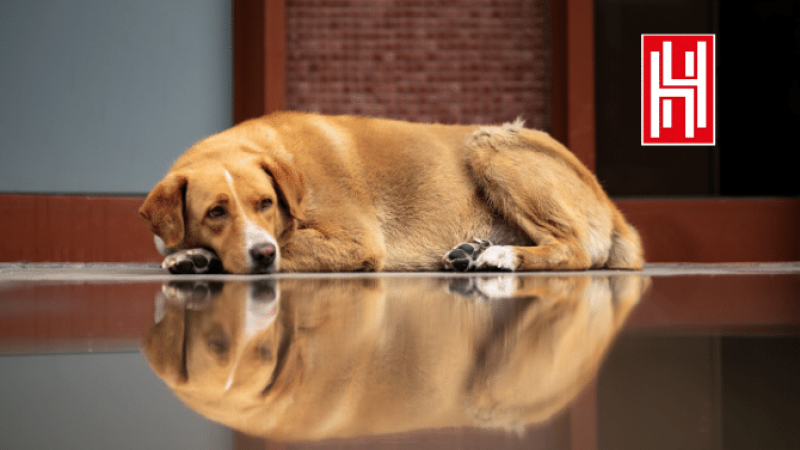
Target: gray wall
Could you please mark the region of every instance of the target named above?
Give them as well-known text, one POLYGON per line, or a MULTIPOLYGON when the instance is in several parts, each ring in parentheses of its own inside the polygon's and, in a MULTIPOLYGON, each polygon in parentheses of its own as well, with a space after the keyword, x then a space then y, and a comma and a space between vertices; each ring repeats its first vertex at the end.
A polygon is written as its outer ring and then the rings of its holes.
POLYGON ((196 141, 232 125, 232 36, 230 0, 147 0, 125 1, 87 0, 1 0, 0 5, 0 175, 0 192, 46 193, 145 194, 165 174, 171 162, 196 141))
POLYGON ((143 355, 138 353, 53 354, 14 356, 0 356, 0 448, 20 450, 35 449, 229 449, 233 447, 233 434, 231 430, 204 418, 185 407, 150 369, 143 355))

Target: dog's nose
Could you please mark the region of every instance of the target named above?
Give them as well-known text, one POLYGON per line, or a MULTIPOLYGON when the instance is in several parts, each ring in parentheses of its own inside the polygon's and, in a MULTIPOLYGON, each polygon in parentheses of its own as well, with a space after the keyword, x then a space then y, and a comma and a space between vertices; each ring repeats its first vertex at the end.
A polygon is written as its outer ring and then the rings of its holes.
POLYGON ((259 266, 263 267, 268 266, 274 262, 276 255, 276 246, 270 243, 256 244, 251 248, 249 252, 254 262, 259 266))

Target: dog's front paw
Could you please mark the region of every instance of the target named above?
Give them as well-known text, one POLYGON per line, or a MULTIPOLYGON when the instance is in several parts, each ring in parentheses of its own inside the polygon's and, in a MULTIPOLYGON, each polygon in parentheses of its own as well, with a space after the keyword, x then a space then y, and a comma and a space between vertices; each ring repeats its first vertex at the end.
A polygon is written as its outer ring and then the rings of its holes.
POLYGON ((209 250, 201 248, 195 248, 197 249, 181 250, 171 254, 163 260, 162 267, 167 269, 174 274, 201 274, 222 273, 223 269, 221 261, 215 253, 209 250))
POLYGON ((475 258, 475 270, 482 271, 514 271, 518 266, 518 259, 514 247, 508 246, 496 245, 488 248, 475 258))
POLYGON ((166 283, 162 287, 162 297, 166 300, 177 304, 187 309, 194 310, 201 310, 216 296, 221 292, 223 286, 223 282, 201 281, 173 281, 166 283))
POLYGON ((447 293, 456 294, 466 298, 492 300, 508 298, 514 297, 517 289, 517 278, 513 275, 507 275, 459 277, 451 279, 446 289, 447 293))
POLYGON ((490 241, 483 239, 475 239, 473 242, 460 244, 445 254, 443 258, 443 262, 446 269, 464 272, 476 270, 476 261, 480 254, 493 245, 490 241))
POLYGON ((481 294, 477 289, 474 277, 455 277, 450 279, 448 284, 444 290, 449 294, 456 294, 465 298, 473 298, 477 297, 481 294))

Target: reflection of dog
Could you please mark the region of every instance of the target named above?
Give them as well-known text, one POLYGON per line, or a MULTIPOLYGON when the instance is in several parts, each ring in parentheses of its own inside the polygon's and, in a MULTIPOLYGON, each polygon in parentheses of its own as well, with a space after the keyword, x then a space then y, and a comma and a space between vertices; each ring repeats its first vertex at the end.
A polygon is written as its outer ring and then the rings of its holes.
POLYGON ((521 122, 495 127, 446 126, 352 117, 330 117, 297 113, 279 113, 244 123, 202 141, 184 154, 151 192, 140 211, 166 260, 164 265, 174 272, 189 273, 224 270, 234 273, 264 273, 276 271, 349 271, 471 269, 529 270, 607 268, 640 269, 643 251, 638 237, 600 187, 594 176, 564 147, 544 133, 523 128, 521 122), (456 246, 477 238, 478 245, 456 246))
POLYGON ((189 289, 165 290, 160 321, 145 336, 144 352, 153 369, 187 405, 207 417, 250 434, 290 441, 382 434, 443 427, 474 426, 520 430, 528 424, 547 419, 567 405, 594 375, 612 339, 649 281, 634 274, 610 276, 517 277, 505 276, 476 279, 475 283, 415 278, 312 280, 278 279, 279 289, 257 288, 242 282, 226 283, 219 289, 200 289, 200 296, 214 296, 210 301, 197 301, 189 289))

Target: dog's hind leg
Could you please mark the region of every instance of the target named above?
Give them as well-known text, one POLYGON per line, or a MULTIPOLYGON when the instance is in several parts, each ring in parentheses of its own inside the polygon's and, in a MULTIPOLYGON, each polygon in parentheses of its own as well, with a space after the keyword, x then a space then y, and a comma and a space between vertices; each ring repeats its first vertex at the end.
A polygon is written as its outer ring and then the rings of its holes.
MULTIPOLYGON (((509 246, 499 242, 476 255, 473 267, 477 270, 578 270, 605 266, 611 255, 618 215, 624 225, 624 220, 603 191, 592 174, 565 148, 545 133, 525 129, 520 122, 499 127, 485 127, 476 132, 467 143, 467 161, 474 179, 489 203, 508 223, 524 231, 536 246, 509 246)), ((637 268, 636 259, 627 257, 628 268, 637 268)), ((626 260, 617 257, 615 261, 626 260)))

